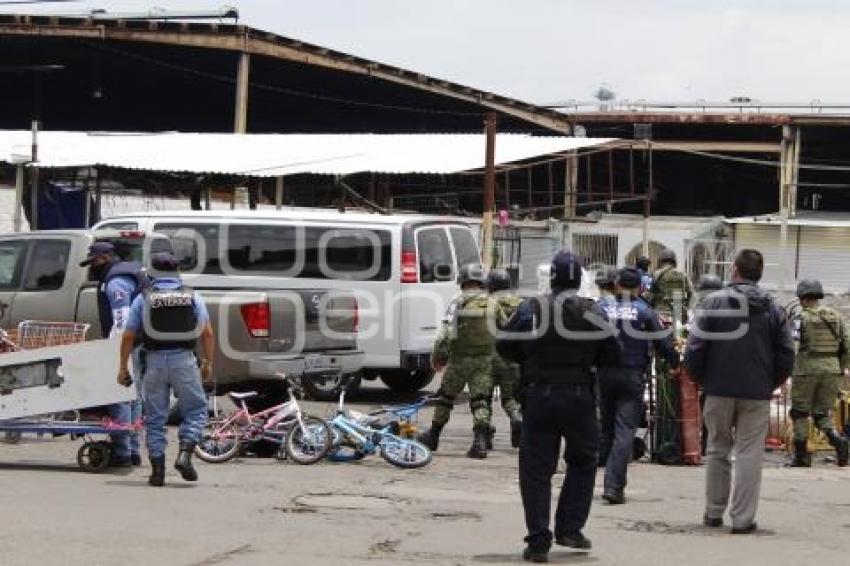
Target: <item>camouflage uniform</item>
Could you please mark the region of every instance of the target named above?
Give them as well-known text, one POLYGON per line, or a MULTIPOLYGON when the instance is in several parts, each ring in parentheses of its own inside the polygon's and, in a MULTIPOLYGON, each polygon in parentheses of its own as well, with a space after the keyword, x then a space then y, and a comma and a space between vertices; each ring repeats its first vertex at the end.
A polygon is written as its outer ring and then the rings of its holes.
POLYGON ((846 321, 842 319, 838 312, 829 307, 819 306, 803 306, 794 322, 795 337, 799 342, 799 349, 794 368, 791 394, 794 437, 795 442, 805 442, 808 438, 810 416, 818 429, 827 433, 835 428, 831 413, 838 395, 840 377, 850 361, 850 337, 846 321))
MULTIPOLYGON (((677 463, 681 461, 680 440, 680 394, 678 385, 669 365, 662 357, 655 356, 656 414, 653 423, 655 429, 653 459, 664 463, 677 463)), ((694 297, 693 287, 688 277, 671 262, 667 262, 653 274, 650 296, 651 305, 665 326, 672 326, 674 340, 679 341, 685 339, 688 310, 694 297)))
MULTIPOLYGON (((494 351, 492 358, 492 387, 500 387, 501 406, 510 419, 517 419, 520 412, 520 406, 515 397, 519 376, 519 368, 517 364, 508 362, 494 351)), ((495 307, 498 324, 500 328, 505 326, 522 302, 521 298, 514 295, 502 295, 496 301, 495 307)))
POLYGON ((484 290, 463 293, 457 300, 452 319, 443 324, 433 348, 432 356, 435 360, 448 363, 438 392, 439 398, 433 417, 433 424, 441 428, 448 422, 456 398, 468 385, 470 397, 470 406, 473 418, 473 429, 477 431, 490 429, 491 411, 490 407, 492 386, 491 375, 494 352, 494 338, 487 328, 487 318, 489 306, 489 298, 484 290))
POLYGON ((652 277, 651 306, 660 315, 662 319, 671 322, 680 322, 684 324, 687 322, 687 311, 694 295, 692 284, 686 275, 670 263, 655 272, 652 277))

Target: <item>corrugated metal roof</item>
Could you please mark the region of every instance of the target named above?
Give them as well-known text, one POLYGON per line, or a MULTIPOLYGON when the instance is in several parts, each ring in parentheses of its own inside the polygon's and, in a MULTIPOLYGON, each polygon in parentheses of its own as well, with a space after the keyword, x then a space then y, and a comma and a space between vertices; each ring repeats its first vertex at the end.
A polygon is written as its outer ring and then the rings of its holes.
MULTIPOLYGON (((406 134, 388 135, 366 134, 271 134, 119 133, 41 132, 39 136, 38 161, 41 167, 107 166, 127 169, 272 177, 302 173, 343 175, 360 172, 449 174, 484 168, 485 139, 483 134, 406 134)), ((496 161, 499 165, 606 144, 616 140, 611 138, 541 137, 515 134, 500 134, 496 141, 496 161)), ((18 162, 29 160, 31 137, 30 131, 0 130, 0 161, 18 162)))
MULTIPOLYGON (((798 213, 796 217, 787 219, 787 225, 792 226, 833 227, 850 227, 850 213, 842 212, 832 212, 805 211, 798 213)), ((780 226, 783 222, 783 218, 777 214, 769 214, 756 216, 731 218, 724 221, 730 224, 751 224, 769 226, 780 226)))

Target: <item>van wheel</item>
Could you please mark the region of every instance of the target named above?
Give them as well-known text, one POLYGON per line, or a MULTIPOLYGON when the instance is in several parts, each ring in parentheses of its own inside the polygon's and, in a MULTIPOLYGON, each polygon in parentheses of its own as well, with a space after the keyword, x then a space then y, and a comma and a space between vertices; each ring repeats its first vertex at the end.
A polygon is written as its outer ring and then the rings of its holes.
POLYGON ((344 385, 347 391, 347 397, 357 393, 360 387, 361 379, 360 375, 354 376, 331 375, 327 376, 306 377, 302 379, 302 385, 308 397, 313 400, 320 401, 337 401, 344 385))
POLYGON ((381 373, 381 379, 393 392, 406 393, 416 392, 428 385, 432 380, 434 376, 434 372, 427 370, 386 370, 381 373))

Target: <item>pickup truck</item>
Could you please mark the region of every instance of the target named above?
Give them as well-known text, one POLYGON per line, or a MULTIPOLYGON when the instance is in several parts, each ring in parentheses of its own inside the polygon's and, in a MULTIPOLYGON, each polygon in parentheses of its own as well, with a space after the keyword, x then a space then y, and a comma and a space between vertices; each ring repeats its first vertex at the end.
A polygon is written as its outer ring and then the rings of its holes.
MULTIPOLYGON (((264 290, 239 287, 223 278, 219 284, 193 287, 205 299, 218 343, 214 366, 217 394, 232 391, 257 390, 263 393, 257 404, 276 403, 284 394, 283 384, 273 376, 279 372, 303 378, 305 389, 311 394, 311 382, 356 373, 361 369, 363 355, 357 344, 357 301, 350 293, 324 290, 264 290)), ((100 338, 97 308, 97 282, 90 279, 88 267, 79 267, 93 241, 111 241, 122 259, 141 261, 144 252, 170 250, 172 244, 166 236, 130 231, 98 230, 67 230, 0 234, 0 328, 12 328, 24 320, 73 321, 90 323, 89 339, 100 338)))

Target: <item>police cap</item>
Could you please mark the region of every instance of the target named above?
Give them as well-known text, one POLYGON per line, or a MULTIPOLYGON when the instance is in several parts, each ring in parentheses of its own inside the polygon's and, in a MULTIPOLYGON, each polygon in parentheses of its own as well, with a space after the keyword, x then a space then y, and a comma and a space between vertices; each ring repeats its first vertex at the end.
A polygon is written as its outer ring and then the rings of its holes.
POLYGON ((577 289, 581 286, 582 272, 582 265, 579 257, 570 251, 563 250, 555 254, 552 261, 551 268, 551 287, 554 289, 577 289))
POLYGON ((627 267, 620 270, 617 278, 617 282, 620 287, 627 289, 634 289, 639 287, 641 283, 641 274, 639 270, 635 268, 627 267))
POLYGON ((179 268, 180 264, 179 260, 172 254, 167 252, 159 252, 151 254, 151 266, 153 270, 168 272, 175 271, 179 268))

